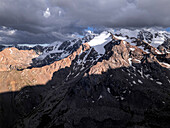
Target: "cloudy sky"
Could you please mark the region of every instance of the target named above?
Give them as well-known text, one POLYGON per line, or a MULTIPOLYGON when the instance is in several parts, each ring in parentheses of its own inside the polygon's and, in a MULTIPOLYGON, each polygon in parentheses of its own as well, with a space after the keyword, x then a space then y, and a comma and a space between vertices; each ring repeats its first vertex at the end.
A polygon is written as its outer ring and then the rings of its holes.
POLYGON ((156 26, 166 28, 170 27, 170 0, 0 0, 0 43, 50 43, 59 40, 59 41, 66 40, 70 39, 83 34, 84 29, 88 27, 101 28, 114 28, 121 27, 119 28, 136 27, 152 27, 156 26))

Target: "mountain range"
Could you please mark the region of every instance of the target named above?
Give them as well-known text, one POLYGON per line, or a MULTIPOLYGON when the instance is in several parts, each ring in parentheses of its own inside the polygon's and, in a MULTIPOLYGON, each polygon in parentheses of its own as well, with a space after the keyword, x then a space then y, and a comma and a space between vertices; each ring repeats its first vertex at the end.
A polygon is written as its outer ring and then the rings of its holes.
POLYGON ((37 46, 33 47, 21 46, 0 46, 0 113, 0 127, 5 128, 90 128, 133 128, 137 127, 146 128, 169 128, 170 126, 170 64, 170 33, 152 28, 150 29, 132 29, 109 30, 101 32, 100 34, 90 33, 84 37, 63 42, 55 42, 47 46, 37 46))

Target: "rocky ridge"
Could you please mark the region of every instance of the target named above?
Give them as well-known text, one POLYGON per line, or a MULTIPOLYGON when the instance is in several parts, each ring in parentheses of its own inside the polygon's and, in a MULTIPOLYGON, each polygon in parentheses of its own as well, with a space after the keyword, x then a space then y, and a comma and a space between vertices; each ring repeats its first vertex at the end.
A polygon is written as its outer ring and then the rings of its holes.
MULTIPOLYGON (((35 68, 19 70, 13 70, 9 71, 5 69, 5 70, 0 72, 0 88, 1 92, 11 91, 15 91, 21 89, 22 87, 30 85, 30 86, 40 84, 45 84, 51 79, 54 72, 57 71, 62 68, 68 67, 70 66, 73 59, 79 54, 83 51, 87 49, 88 49, 89 46, 87 44, 83 44, 74 52, 70 55, 63 59, 55 62, 49 65, 44 66, 40 68, 35 68)), ((17 61, 19 64, 21 63, 17 61)), ((30 53, 29 55, 31 55, 30 53)), ((28 66, 27 64, 26 66, 28 66)))

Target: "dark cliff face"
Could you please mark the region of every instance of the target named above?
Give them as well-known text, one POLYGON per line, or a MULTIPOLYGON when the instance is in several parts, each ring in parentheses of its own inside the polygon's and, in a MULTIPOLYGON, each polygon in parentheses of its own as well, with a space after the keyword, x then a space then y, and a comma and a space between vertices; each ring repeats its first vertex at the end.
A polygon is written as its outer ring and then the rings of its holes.
MULTIPOLYGON (((43 102, 38 110, 34 114, 26 118, 23 122, 29 122, 25 124, 25 127, 60 127, 58 126, 67 127, 75 127, 79 128, 94 127, 147 127, 169 127, 168 120, 170 118, 169 113, 169 107, 170 103, 168 86, 169 84, 167 80, 160 79, 163 85, 158 84, 155 80, 153 81, 149 79, 153 77, 153 78, 157 79, 161 77, 166 77, 170 74, 163 68, 160 72, 156 69, 152 69, 153 67, 155 68, 155 64, 147 64, 147 69, 145 63, 143 66, 137 64, 135 69, 131 67, 127 68, 121 68, 109 70, 101 75, 90 75, 86 74, 82 79, 82 77, 68 84, 64 84, 63 86, 58 85, 56 90, 52 93, 56 95, 55 99, 53 96, 47 100, 43 102), (151 66, 149 70, 154 73, 147 79, 148 65, 149 65, 151 66), (165 74, 159 77, 156 74, 162 72, 164 70, 165 74), (143 78, 138 71, 142 72, 144 76, 143 78), (45 124, 42 122, 47 121, 45 124), (45 119, 48 117, 48 121, 45 119), (143 69, 141 71, 141 66, 143 69), (130 76, 127 74, 130 73, 130 76), (136 74, 136 76, 132 74, 136 74)), ((58 79, 57 73, 54 80, 56 76, 58 79)))

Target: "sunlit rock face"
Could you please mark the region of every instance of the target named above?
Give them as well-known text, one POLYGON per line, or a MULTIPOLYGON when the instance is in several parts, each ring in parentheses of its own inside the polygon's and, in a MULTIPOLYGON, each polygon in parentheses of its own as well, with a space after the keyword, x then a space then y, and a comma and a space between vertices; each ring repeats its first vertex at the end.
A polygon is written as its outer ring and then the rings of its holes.
POLYGON ((7 48, 0 52, 0 71, 8 71, 16 69, 21 69, 29 67, 32 62, 32 59, 39 56, 38 55, 34 50, 18 50, 17 48, 11 47, 12 48, 7 48))

